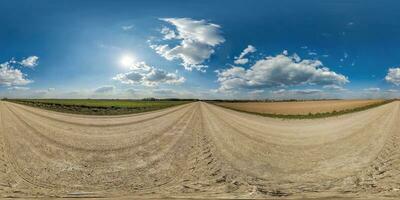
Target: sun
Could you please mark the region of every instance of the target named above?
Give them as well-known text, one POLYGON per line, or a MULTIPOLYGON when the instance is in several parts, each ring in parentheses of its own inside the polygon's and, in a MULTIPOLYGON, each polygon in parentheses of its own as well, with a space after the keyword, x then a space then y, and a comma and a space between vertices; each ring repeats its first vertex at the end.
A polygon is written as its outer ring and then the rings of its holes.
POLYGON ((120 59, 120 64, 125 67, 128 67, 132 65, 135 61, 134 57, 131 55, 123 55, 120 59))

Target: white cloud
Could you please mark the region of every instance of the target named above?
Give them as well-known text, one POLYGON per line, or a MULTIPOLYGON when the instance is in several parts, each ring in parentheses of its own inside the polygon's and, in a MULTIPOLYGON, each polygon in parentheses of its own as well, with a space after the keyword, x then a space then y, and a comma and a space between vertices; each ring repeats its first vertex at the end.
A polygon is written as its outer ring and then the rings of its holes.
POLYGON ((343 86, 333 85, 327 85, 323 86, 323 88, 328 90, 335 91, 346 91, 348 90, 342 87, 343 86))
POLYGON ((25 67, 33 68, 38 65, 38 61, 39 57, 35 56, 29 56, 28 58, 24 59, 20 62, 18 63, 25 67))
POLYGON ((284 89, 281 89, 273 91, 270 93, 277 95, 296 95, 300 96, 309 95, 319 94, 323 93, 323 91, 318 89, 296 89, 288 90, 284 89))
POLYGON ((264 93, 264 90, 255 90, 248 92, 249 94, 256 95, 264 93))
POLYGON ((399 92, 399 90, 393 89, 389 89, 384 92, 391 93, 395 93, 399 92))
POLYGON ((398 86, 399 84, 400 86, 400 68, 389 68, 388 72, 385 78, 386 81, 393 84, 398 86))
POLYGON ((313 94, 321 93, 322 91, 323 90, 315 89, 305 89, 301 90, 289 90, 289 92, 296 94, 306 95, 313 94))
POLYGON ((286 92, 286 90, 284 89, 280 89, 278 90, 272 91, 273 94, 282 94, 286 92))
POLYGON ((240 57, 235 57, 235 59, 234 63, 237 64, 246 64, 249 60, 246 58, 244 58, 247 54, 256 52, 257 50, 254 46, 250 45, 248 45, 247 48, 244 49, 239 56, 240 57))
POLYGON ((270 56, 257 61, 253 66, 248 69, 241 67, 234 66, 224 70, 217 70, 218 81, 220 85, 219 90, 224 92, 232 90, 243 89, 255 89, 275 87, 306 85, 342 85, 349 82, 348 78, 345 76, 332 71, 323 65, 321 61, 317 60, 301 60, 297 55, 293 56, 289 56, 282 54, 280 54, 274 57, 270 56))
POLYGON ((120 27, 125 31, 131 30, 134 26, 132 25, 128 25, 120 27))
POLYGON ((129 72, 125 73, 117 74, 113 79, 121 82, 125 84, 140 84, 146 86, 156 86, 161 83, 172 84, 179 84, 184 82, 185 78, 177 75, 177 73, 170 73, 160 69, 148 65, 144 62, 137 62, 139 63, 134 63, 131 67, 129 72))
POLYGON ((114 91, 115 89, 115 87, 113 86, 103 86, 101 87, 100 87, 96 89, 95 90, 94 92, 99 94, 110 93, 114 91))
POLYGON ((173 30, 171 30, 171 29, 167 27, 163 27, 161 30, 161 32, 164 36, 164 40, 170 40, 178 37, 177 33, 173 30))
POLYGON ((31 88, 28 87, 14 86, 13 87, 9 87, 8 90, 23 91, 29 90, 31 88))
POLYGON ((9 62, 7 62, 0 64, 0 85, 11 86, 17 86, 26 85, 33 82, 32 80, 27 79, 25 74, 20 71, 19 69, 15 69, 11 64, 15 63, 16 62, 12 60, 9 62))
POLYGON ((367 88, 363 90, 366 92, 379 92, 380 90, 380 88, 372 87, 371 88, 367 88))
POLYGON ((185 67, 186 70, 192 70, 194 69, 204 71, 207 66, 203 64, 214 52, 214 48, 225 41, 220 32, 220 26, 216 24, 206 22, 205 20, 195 20, 188 18, 166 18, 160 19, 174 26, 176 30, 173 30, 166 27, 162 28, 161 32, 164 36, 164 40, 169 40, 173 39, 180 40, 179 44, 172 47, 168 44, 160 45, 162 44, 150 45, 156 52, 168 60, 181 60, 181 64, 185 67))

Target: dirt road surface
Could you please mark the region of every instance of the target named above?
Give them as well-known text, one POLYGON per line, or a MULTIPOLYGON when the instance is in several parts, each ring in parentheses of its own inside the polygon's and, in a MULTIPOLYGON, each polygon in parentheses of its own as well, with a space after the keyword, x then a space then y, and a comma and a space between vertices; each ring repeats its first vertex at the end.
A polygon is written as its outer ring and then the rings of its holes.
POLYGON ((394 102, 368 110, 336 117, 308 120, 286 120, 263 117, 242 113, 200 102, 193 103, 157 111, 139 114, 120 116, 89 116, 59 113, 0 101, 0 197, 64 197, 68 198, 85 197, 126 198, 234 198, 287 199, 306 198, 327 199, 346 198, 395 199, 400 196, 400 102, 394 102))

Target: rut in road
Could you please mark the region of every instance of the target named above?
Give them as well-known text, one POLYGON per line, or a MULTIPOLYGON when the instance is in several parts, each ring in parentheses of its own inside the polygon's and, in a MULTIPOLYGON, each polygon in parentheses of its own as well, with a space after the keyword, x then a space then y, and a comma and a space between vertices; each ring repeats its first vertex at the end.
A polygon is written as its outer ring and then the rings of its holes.
POLYGON ((7 102, 0 102, 0 197, 52 196, 57 197, 113 197, 130 196, 153 197, 185 197, 264 198, 280 196, 281 198, 339 196, 380 196, 393 197, 400 196, 400 102, 395 102, 365 111, 330 118, 307 120, 282 120, 241 113, 201 102, 192 103, 162 110, 139 114, 116 116, 86 116, 53 112, 7 102))

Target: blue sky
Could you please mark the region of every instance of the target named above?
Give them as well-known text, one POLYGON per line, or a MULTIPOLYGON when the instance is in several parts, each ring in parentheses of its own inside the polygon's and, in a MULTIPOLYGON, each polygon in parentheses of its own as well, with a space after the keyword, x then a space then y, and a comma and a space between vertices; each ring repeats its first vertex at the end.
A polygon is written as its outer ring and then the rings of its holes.
POLYGON ((400 82, 400 48, 400 2, 396 1, 341 0, 329 1, 174 1, 87 1, 2 0, 0 4, 0 97, 57 98, 140 98, 152 96, 157 97, 234 98, 367 98, 396 97, 400 94, 398 86, 400 82))

